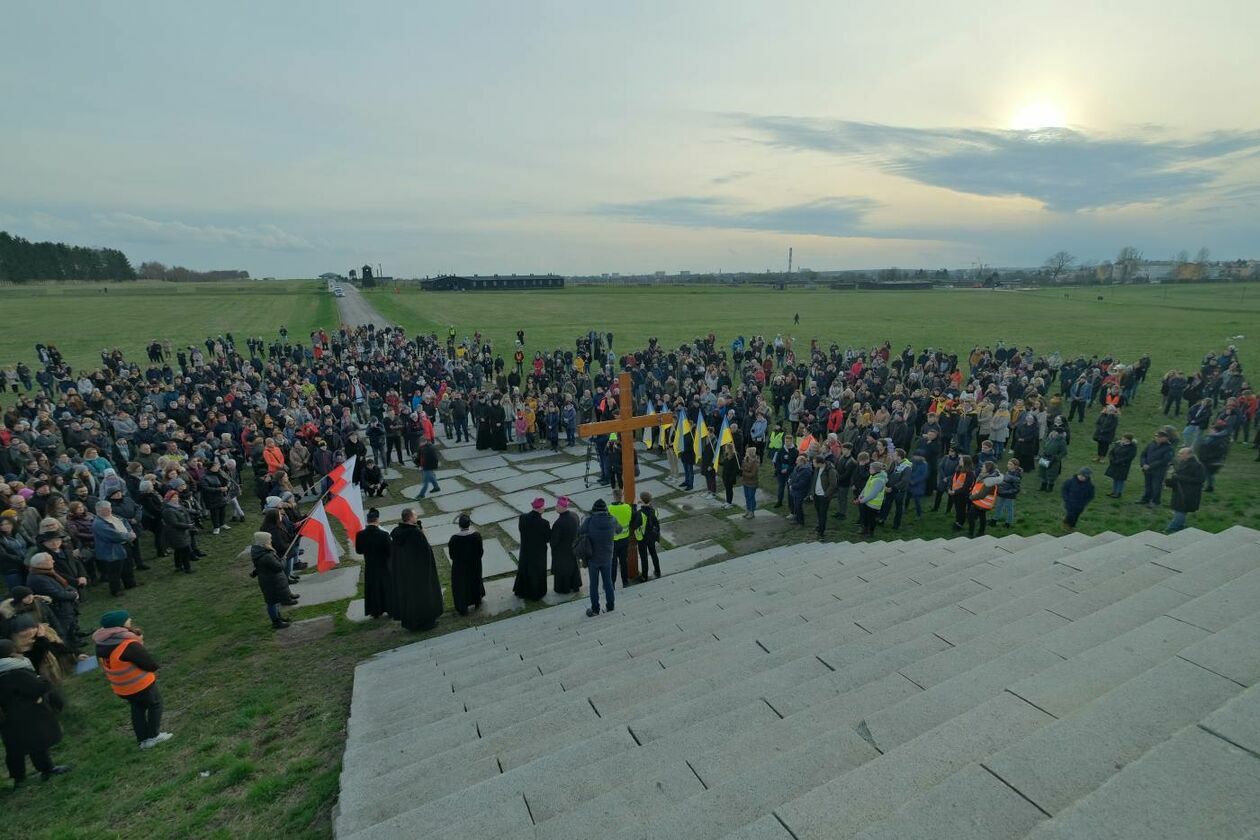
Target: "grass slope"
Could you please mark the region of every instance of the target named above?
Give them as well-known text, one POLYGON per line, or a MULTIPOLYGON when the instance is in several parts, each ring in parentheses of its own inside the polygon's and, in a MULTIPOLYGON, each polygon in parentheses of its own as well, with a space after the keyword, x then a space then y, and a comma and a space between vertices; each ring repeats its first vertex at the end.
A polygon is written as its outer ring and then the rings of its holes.
POLYGON ((312 281, 182 284, 143 281, 123 284, 52 284, 6 288, 0 296, 4 309, 4 330, 0 332, 0 366, 8 367, 23 360, 36 371, 35 343, 55 343, 75 370, 99 368, 101 348, 120 348, 128 359, 146 362, 143 348, 154 339, 171 339, 176 347, 202 343, 207 336, 232 332, 243 352, 248 334, 272 340, 283 323, 293 340, 302 340, 319 325, 331 328, 339 324, 334 301, 322 283, 312 281))
MULTIPOLYGON (((117 599, 132 611, 163 666, 160 678, 173 740, 145 754, 134 748, 125 703, 113 697, 98 672, 70 680, 65 740, 54 756, 77 764, 73 773, 46 784, 0 796, 13 835, 64 838, 157 837, 328 837, 335 798, 354 664, 374 652, 421 638, 389 624, 354 625, 344 620, 345 601, 295 610, 294 618, 332 615, 336 629, 323 639, 282 648, 270 628, 247 562, 235 558, 259 520, 251 519, 221 538, 205 537, 209 554, 192 577, 175 576, 163 560, 142 576, 147 585, 117 599)), ((502 344, 523 326, 530 346, 570 346, 575 333, 616 321, 617 346, 638 346, 651 334, 674 344, 712 330, 725 342, 736 333, 777 332, 859 345, 885 339, 965 349, 1000 338, 1046 348, 1132 356, 1149 349, 1159 373, 1173 365, 1190 366, 1229 335, 1247 332, 1260 305, 1249 289, 1209 287, 1198 289, 1135 289, 1019 294, 960 291, 935 293, 767 292, 738 290, 568 290, 559 293, 474 295, 373 292, 371 301, 409 329, 482 329, 502 344), (790 317, 800 311, 803 325, 793 332, 790 317)), ((1192 525, 1214 530, 1238 523, 1260 528, 1260 470, 1250 451, 1236 449, 1192 525)), ((335 324, 326 293, 310 301, 253 298, 221 310, 222 328, 271 335, 282 318, 300 336, 297 312, 311 312, 310 323, 335 324)), ((1100 497, 1082 519, 1082 530, 1131 532, 1165 526, 1169 513, 1138 507, 1132 483, 1123 502, 1100 497)), ((1061 515, 1056 496, 1038 494, 1033 476, 1020 499, 1018 533, 1058 532, 1061 515)), ((737 554, 813 536, 811 530, 772 534, 744 532, 736 515, 726 546, 737 554)), ((1146 438, 1159 421, 1157 384, 1149 382, 1120 425, 1146 438)), ((36 338, 66 333, 49 316, 38 331, 19 321, 3 338, 26 354, 36 338)), ((928 515, 920 524, 908 519, 902 537, 951 535, 945 514, 928 515)), ((1070 464, 1089 462, 1091 424, 1075 425, 1070 464)), ((86 624, 117 603, 97 587, 83 610, 86 624)), ((108 321, 106 344, 129 342, 130 320, 108 321)), ((433 634, 468 626, 450 611, 433 634)), ((828 532, 831 539, 852 537, 853 517, 828 532)), ((190 321, 191 338, 221 329, 190 321)), ((187 312, 184 300, 145 304, 187 312)), ((146 318, 135 344, 147 339, 153 319, 146 318)), ((1245 364, 1260 364, 1243 342, 1245 364)), ((89 339, 84 352, 95 353, 101 341, 89 339)))

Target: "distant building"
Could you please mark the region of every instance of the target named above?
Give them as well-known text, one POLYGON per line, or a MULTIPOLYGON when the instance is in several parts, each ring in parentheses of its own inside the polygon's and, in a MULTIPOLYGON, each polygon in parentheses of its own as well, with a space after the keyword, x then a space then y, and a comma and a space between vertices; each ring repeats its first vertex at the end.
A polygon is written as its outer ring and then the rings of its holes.
POLYGON ((542 289, 556 289, 564 287, 564 278, 556 274, 538 275, 495 275, 486 277, 480 276, 467 277, 452 275, 439 276, 421 281, 420 286, 427 291, 495 291, 542 289))

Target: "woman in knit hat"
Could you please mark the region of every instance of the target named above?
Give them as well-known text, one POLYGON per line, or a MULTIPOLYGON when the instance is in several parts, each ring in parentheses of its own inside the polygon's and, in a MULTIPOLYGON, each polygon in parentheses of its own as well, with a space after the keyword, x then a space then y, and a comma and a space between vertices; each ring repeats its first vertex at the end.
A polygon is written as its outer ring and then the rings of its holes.
POLYGON ((292 622, 280 614, 280 605, 290 606, 297 604, 297 596, 290 591, 288 579, 283 564, 273 547, 271 533, 264 531, 254 532, 252 546, 250 552, 254 569, 251 576, 256 576, 274 629, 285 629, 292 622))
POLYGON ((163 704, 155 676, 160 664, 145 647, 143 632, 133 624, 130 614, 125 610, 113 610, 102 615, 100 622, 101 626, 92 636, 98 663, 115 694, 129 703, 134 734, 141 749, 149 749, 173 737, 171 733, 160 731, 163 704))

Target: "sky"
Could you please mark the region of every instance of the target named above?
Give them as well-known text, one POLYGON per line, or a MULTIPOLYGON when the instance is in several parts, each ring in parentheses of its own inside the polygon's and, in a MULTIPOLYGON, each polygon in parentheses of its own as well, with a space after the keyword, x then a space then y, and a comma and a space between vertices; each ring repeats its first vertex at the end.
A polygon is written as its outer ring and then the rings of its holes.
POLYGON ((1260 58, 1260 4, 1253 0, 1004 2, 891 0, 881 3, 720 0, 375 2, 44 2, 6 7, 6 49, 0 53, 0 228, 29 238, 122 248, 130 258, 207 269, 244 268, 256 276, 301 277, 378 262, 389 275, 783 270, 791 246, 796 265, 817 270, 1037 265, 1061 249, 1085 261, 1105 261, 1130 244, 1154 260, 1206 246, 1214 258, 1260 257, 1260 58))

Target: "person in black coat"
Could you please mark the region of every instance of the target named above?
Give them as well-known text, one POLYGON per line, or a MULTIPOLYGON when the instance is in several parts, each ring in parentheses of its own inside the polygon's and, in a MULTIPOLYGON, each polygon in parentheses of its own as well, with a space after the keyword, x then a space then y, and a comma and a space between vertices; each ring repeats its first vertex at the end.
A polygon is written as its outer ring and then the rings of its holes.
POLYGON ((1195 512, 1200 508, 1203 490, 1208 474, 1204 464, 1195 455, 1191 448, 1183 447, 1178 451, 1172 472, 1166 483, 1172 490, 1171 507, 1174 513, 1172 520, 1166 529, 1168 533, 1176 532, 1186 527, 1187 514, 1195 512))
POLYGON ((1098 416, 1092 439, 1097 443, 1097 449, 1096 462, 1101 463, 1106 456, 1111 445, 1115 438, 1118 426, 1119 414, 1118 410, 1115 406, 1107 405, 1098 416))
POLYGON ((251 547, 251 558, 254 568, 252 575, 256 576, 266 604, 267 611, 274 629, 283 629, 289 626, 291 622, 280 614, 279 608, 283 605, 290 606, 297 603, 297 597, 289 590, 289 581, 282 562, 273 547, 271 532, 263 531, 254 533, 254 543, 251 547))
POLYGON ((1092 483, 1092 472, 1089 467, 1083 467, 1061 484, 1061 495, 1065 510, 1064 526, 1070 530, 1074 529, 1080 516, 1094 497, 1095 489, 1092 483))
POLYGON ((1145 447, 1140 458, 1140 465, 1144 474, 1145 486, 1139 504, 1147 504, 1152 508, 1159 505, 1166 474, 1174 455, 1169 432, 1162 428, 1155 433, 1154 440, 1145 447))
POLYGON ((481 535, 472 528, 471 518, 466 512, 458 517, 457 524, 460 530, 449 539, 447 549, 451 565, 452 596, 455 608, 460 615, 467 615, 470 608, 479 607, 485 596, 482 562, 484 547, 481 535))
POLYGON ((47 679, 37 674, 29 659, 17 652, 14 644, 6 638, 0 641, 0 708, 3 712, 3 721, 0 725, 0 733, 5 749, 6 767, 16 789, 26 779, 26 760, 28 756, 44 781, 69 771, 69 765, 54 765, 48 752, 61 740, 62 732, 56 716, 61 706, 60 699, 47 679))
POLYGON ((1112 491, 1108 496, 1117 499, 1121 497, 1133 463, 1137 455, 1137 447, 1132 433, 1125 433, 1120 440, 1112 445, 1109 455, 1109 462, 1105 475, 1113 481, 1112 491))
POLYGON ((554 591, 559 594, 567 594, 579 592, 582 586, 581 572, 574 551, 574 544, 577 538, 580 521, 578 514, 570 509, 569 497, 560 497, 556 504, 558 515, 551 527, 550 542, 552 561, 553 585, 554 591))
POLYGON ((367 526, 355 536, 355 551, 364 558, 364 613, 377 620, 385 613, 392 614, 390 606, 390 590, 391 574, 389 565, 391 552, 390 536, 378 526, 380 514, 376 508, 371 508, 366 513, 367 526))
POLYGON ((547 589, 547 557, 551 530, 551 526, 541 514, 546 502, 540 497, 533 500, 530 513, 522 514, 518 519, 520 548, 518 560, 518 569, 512 592, 524 600, 540 600, 545 596, 547 589))
POLYGON ((413 509, 405 509, 401 515, 401 521, 391 534, 391 552, 390 565, 393 582, 393 595, 390 608, 391 617, 398 619, 404 628, 415 631, 425 631, 433 628, 444 610, 443 597, 432 549, 413 509))

